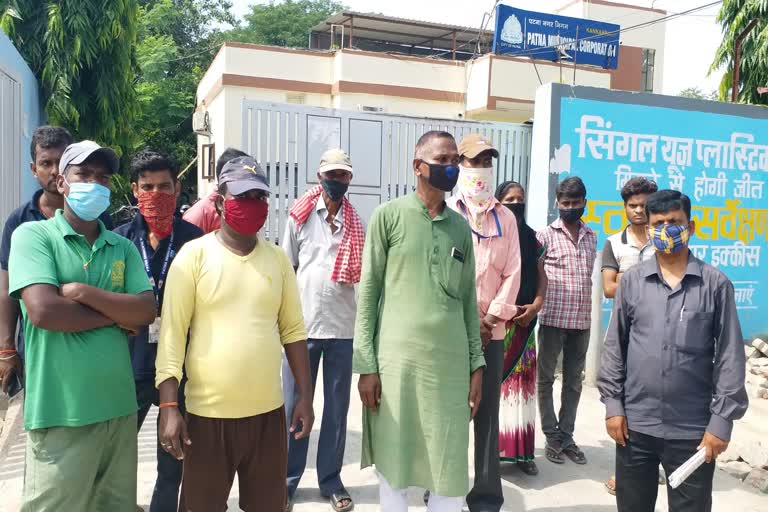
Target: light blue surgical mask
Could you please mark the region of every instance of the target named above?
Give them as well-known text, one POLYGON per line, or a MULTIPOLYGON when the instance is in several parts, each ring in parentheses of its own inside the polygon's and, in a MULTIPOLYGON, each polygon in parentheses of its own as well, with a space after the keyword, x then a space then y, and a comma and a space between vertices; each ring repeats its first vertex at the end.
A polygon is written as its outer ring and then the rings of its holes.
POLYGON ((107 210, 110 205, 110 189, 102 185, 95 183, 79 183, 70 184, 65 177, 64 180, 69 187, 69 194, 65 197, 68 205, 75 215, 81 219, 88 222, 95 220, 107 210))

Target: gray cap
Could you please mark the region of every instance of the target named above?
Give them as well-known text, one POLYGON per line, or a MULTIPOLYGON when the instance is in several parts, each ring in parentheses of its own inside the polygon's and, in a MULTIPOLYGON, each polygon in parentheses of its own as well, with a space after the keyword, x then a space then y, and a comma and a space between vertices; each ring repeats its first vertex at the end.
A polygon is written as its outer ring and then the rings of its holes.
POLYGON ((226 184, 228 191, 233 195, 239 195, 252 190, 261 190, 270 193, 270 187, 266 175, 257 162, 251 157, 246 156, 233 159, 226 163, 223 168, 219 177, 219 185, 226 184))
POLYGON ((110 168, 112 174, 117 174, 119 171, 119 158, 115 152, 110 148, 101 146, 93 141, 86 140, 69 145, 63 153, 59 163, 59 172, 63 173, 68 165, 79 165, 83 163, 95 154, 101 154, 106 160, 110 168))
POLYGON ((322 174, 322 173, 334 170, 345 170, 351 173, 353 173, 352 163, 350 157, 341 148, 334 148, 328 150, 322 155, 320 165, 318 172, 322 174))

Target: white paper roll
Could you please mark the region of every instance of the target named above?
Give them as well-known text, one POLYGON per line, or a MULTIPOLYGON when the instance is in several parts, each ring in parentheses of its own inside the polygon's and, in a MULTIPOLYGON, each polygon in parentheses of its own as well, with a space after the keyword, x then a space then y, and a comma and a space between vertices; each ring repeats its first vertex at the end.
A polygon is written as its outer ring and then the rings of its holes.
POLYGON ((669 476, 669 484, 673 489, 678 487, 694 472, 705 462, 706 448, 702 447, 691 457, 669 476))

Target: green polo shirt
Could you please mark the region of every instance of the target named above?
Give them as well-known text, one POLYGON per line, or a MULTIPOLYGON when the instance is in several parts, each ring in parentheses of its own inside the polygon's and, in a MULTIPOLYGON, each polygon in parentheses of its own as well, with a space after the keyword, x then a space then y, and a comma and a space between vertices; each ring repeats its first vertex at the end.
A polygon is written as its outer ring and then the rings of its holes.
MULTIPOLYGON (((134 383, 126 334, 119 327, 113 326, 74 333, 55 332, 36 327, 30 323, 25 305, 21 300, 26 346, 26 369, 25 428, 29 430, 58 426, 78 427, 136 413, 137 408, 134 383)), ((91 247, 85 237, 75 232, 59 210, 53 219, 22 224, 13 234, 9 264, 9 290, 12 297, 20 299, 23 288, 36 284, 60 285, 78 281, 115 293, 137 294, 152 290, 139 253, 132 242, 110 231, 99 220, 100 234, 91 247)))

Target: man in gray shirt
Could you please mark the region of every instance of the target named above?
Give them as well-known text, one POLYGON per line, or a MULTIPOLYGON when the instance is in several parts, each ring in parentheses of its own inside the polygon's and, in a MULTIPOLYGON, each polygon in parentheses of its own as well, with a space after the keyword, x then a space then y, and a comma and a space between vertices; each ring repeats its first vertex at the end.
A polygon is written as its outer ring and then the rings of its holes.
POLYGON ((658 490, 657 479, 659 462, 669 475, 703 446, 706 450, 706 463, 676 489, 668 488, 669 512, 707 512, 711 510, 714 461, 728 446, 734 421, 744 416, 748 403, 745 387, 745 355, 732 284, 722 272, 694 257, 688 249, 688 241, 695 231, 695 224, 691 219, 691 199, 677 191, 663 190, 649 196, 646 203, 650 238, 656 250, 656 257, 630 268, 621 280, 605 342, 598 382, 601 398, 606 406, 606 429, 617 444, 616 462, 617 502, 619 512, 650 512, 654 510, 658 490))
MULTIPOLYGON (((359 216, 345 195, 353 176, 352 162, 342 149, 331 149, 323 154, 317 174, 320 185, 309 190, 293 205, 281 245, 296 269, 304 317, 309 337, 308 342, 313 388, 316 383, 321 357, 323 361, 324 403, 322 424, 318 446, 317 463, 318 483, 322 494, 329 499, 333 510, 342 511, 352 510, 353 503, 341 480, 340 474, 344 457, 346 434, 346 420, 349 406, 352 371, 353 338, 356 312, 355 285, 360 278, 364 232, 359 216)), ((289 497, 289 510, 306 465, 309 437, 297 440, 290 436, 289 443, 287 484, 289 497)), ((295 402, 293 376, 285 360, 283 366, 283 386, 287 412, 289 419, 295 402)))

